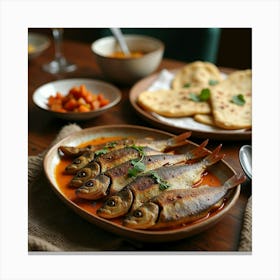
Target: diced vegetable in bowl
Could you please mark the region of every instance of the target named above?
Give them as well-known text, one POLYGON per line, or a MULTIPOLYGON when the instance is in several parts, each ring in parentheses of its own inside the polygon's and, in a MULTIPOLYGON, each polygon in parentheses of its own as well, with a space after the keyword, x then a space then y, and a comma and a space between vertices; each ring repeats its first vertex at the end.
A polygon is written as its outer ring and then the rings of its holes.
POLYGON ((51 113, 57 117, 70 120, 84 120, 93 118, 113 107, 121 100, 121 92, 113 85, 101 81, 88 79, 68 79, 51 82, 40 87, 33 93, 33 102, 40 108, 51 113))

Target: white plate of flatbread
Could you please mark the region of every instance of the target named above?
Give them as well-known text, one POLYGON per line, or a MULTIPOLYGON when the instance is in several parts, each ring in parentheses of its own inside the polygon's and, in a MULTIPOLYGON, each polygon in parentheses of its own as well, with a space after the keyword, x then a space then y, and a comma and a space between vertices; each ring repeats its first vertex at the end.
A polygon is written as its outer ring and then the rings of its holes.
POLYGON ((251 95, 252 87, 252 71, 249 69, 245 70, 219 69, 213 64, 205 62, 194 62, 180 68, 171 70, 164 70, 141 80, 132 87, 130 94, 130 102, 138 114, 146 120, 158 127, 176 133, 188 130, 193 131, 193 136, 227 140, 243 140, 251 138, 252 108, 252 99, 251 95), (197 100, 197 99, 203 96, 202 100, 197 100), (205 96, 207 100, 203 100, 205 96))

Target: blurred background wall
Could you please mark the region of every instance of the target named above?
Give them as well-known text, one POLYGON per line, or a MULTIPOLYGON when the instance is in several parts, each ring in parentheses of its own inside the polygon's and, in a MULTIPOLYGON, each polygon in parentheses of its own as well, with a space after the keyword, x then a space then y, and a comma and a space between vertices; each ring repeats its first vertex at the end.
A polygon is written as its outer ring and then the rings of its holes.
MULTIPOLYGON (((252 28, 122 28, 123 33, 128 34, 141 34, 155 37, 161 40, 165 43, 165 50, 164 57, 189 62, 196 60, 203 60, 212 62, 219 66, 241 69, 252 68, 252 28)), ((107 28, 64 28, 64 39, 75 40, 87 43, 91 43, 97 39, 106 36, 110 36, 112 32, 107 28)), ((43 33, 52 36, 50 28, 33 28, 28 31, 43 33)))

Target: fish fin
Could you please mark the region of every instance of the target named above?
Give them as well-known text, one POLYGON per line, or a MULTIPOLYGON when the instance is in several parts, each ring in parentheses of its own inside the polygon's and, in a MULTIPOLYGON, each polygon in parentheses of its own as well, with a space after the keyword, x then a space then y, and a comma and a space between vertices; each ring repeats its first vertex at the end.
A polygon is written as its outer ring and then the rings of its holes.
POLYGON ((216 148, 215 148, 213 152, 205 158, 203 160, 207 166, 213 165, 215 163, 219 161, 224 158, 225 154, 219 154, 220 150, 221 150, 222 144, 221 144, 216 148))
POLYGON ((188 131, 186 132, 185 132, 177 136, 173 137, 169 139, 168 139, 167 143, 168 145, 166 149, 168 149, 184 145, 188 143, 188 142, 185 140, 191 136, 192 132, 188 131))
POLYGON ((246 179, 245 175, 241 173, 237 173, 239 174, 236 174, 230 178, 224 183, 224 187, 227 187, 225 188, 230 189, 244 182, 246 179))
POLYGON ((208 139, 203 142, 197 147, 193 149, 189 152, 191 155, 191 160, 194 159, 202 158, 203 157, 209 153, 205 150, 204 149, 205 147, 208 143, 209 139, 208 139))

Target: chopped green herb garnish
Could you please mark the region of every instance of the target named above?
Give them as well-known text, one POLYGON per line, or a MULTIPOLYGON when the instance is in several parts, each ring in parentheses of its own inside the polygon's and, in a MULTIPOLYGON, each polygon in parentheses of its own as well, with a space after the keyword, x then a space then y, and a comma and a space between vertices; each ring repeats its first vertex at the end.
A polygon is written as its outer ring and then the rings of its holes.
POLYGON ((244 96, 242 94, 238 94, 238 95, 233 96, 231 102, 237 105, 242 106, 246 103, 244 96))
POLYGON ((182 86, 185 88, 189 88, 191 85, 191 83, 186 83, 182 86))
POLYGON ((159 176, 155 171, 151 171, 150 173, 152 178, 156 180, 156 181, 159 185, 159 189, 163 191, 164 190, 165 190, 170 187, 167 183, 166 181, 162 180, 159 176))
POLYGON ((143 160, 143 156, 141 159, 137 161, 138 160, 132 160, 131 163, 133 166, 133 168, 129 169, 128 172, 128 176, 131 177, 135 177, 141 172, 145 171, 146 166, 145 165, 142 161, 143 160))
POLYGON ((212 80, 211 78, 208 82, 209 85, 212 86, 213 86, 219 83, 217 80, 212 80))
POLYGON ((204 88, 206 89, 202 89, 199 95, 198 95, 194 93, 190 93, 189 95, 189 99, 190 99, 195 102, 200 102, 207 101, 210 97, 211 92, 210 91, 208 88, 204 88))
POLYGON ((141 172, 145 171, 146 166, 145 165, 143 162, 143 159, 145 155, 146 155, 144 151, 144 147, 140 146, 133 145, 129 147, 131 147, 139 152, 140 159, 138 160, 131 160, 131 164, 133 165, 133 168, 129 169, 128 172, 128 176, 131 177, 135 177, 141 172))
POLYGON ((140 156, 144 156, 145 154, 144 149, 145 148, 141 146, 131 145, 132 146, 128 146, 138 151, 140 155, 140 156))
POLYGON ((95 151, 95 156, 99 156, 100 155, 105 154, 109 151, 107 150, 109 149, 106 148, 102 149, 95 151))
POLYGON ((198 95, 195 93, 191 92, 190 94, 189 92, 189 99, 195 102, 200 102, 199 95, 198 95))
POLYGON ((117 144, 117 142, 110 142, 106 144, 105 147, 106 148, 114 148, 117 144))

